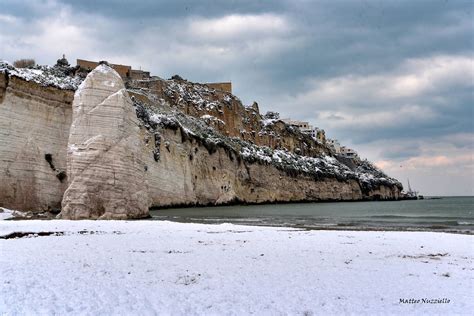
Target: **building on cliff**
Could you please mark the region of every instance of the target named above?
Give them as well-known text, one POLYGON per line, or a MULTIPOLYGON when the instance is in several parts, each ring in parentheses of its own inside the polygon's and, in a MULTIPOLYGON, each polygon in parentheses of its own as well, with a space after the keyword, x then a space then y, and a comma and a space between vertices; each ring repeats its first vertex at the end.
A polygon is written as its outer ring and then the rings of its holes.
POLYGON ((139 70, 131 69, 130 75, 131 79, 136 80, 145 80, 150 78, 150 72, 148 71, 139 70))
MULTIPOLYGON (((132 70, 131 66, 126 65, 114 64, 109 64, 109 66, 115 70, 122 78, 123 79, 130 78, 131 76, 131 70, 132 70)), ((91 71, 96 68, 99 64, 99 62, 85 60, 81 59, 77 59, 77 64, 79 67, 88 71, 91 71)))
POLYGON ((216 83, 204 83, 211 88, 222 91, 230 93, 232 93, 232 83, 230 82, 220 82, 216 83))
MULTIPOLYGON (((131 79, 136 80, 144 80, 150 78, 150 72, 141 70, 132 69, 132 67, 128 65, 114 64, 109 64, 109 66, 115 70, 120 75, 123 80, 131 79)), ((77 66, 89 72, 96 68, 99 64, 99 62, 85 60, 81 59, 77 59, 77 66)))
POLYGON ((329 137, 326 141, 326 143, 331 150, 336 154, 340 154, 341 152, 341 146, 338 140, 336 139, 329 139, 329 137))
POLYGON ((341 146, 341 145, 338 140, 334 139, 327 139, 326 143, 333 153, 341 157, 349 159, 360 159, 360 158, 357 152, 353 149, 349 148, 346 146, 341 146))
POLYGON ((324 130, 317 127, 314 127, 307 122, 305 121, 293 120, 289 118, 284 118, 286 119, 282 119, 282 121, 291 126, 297 127, 301 132, 310 136, 314 139, 319 141, 324 144, 326 141, 325 132, 324 130))
POLYGON ((343 147, 340 147, 340 153, 343 157, 353 159, 358 159, 359 157, 358 153, 353 149, 349 148, 345 146, 341 146, 343 147))

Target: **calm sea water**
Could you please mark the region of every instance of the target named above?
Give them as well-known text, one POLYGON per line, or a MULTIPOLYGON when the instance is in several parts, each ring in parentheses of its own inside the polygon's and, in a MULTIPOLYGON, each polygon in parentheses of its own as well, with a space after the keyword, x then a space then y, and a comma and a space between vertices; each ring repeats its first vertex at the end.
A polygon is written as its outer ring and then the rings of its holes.
POLYGON ((474 197, 443 197, 438 199, 428 198, 424 200, 379 202, 350 202, 316 203, 277 204, 261 205, 209 207, 196 207, 155 210, 151 211, 152 218, 158 220, 168 220, 182 222, 205 223, 231 223, 249 225, 282 226, 312 229, 340 229, 363 230, 420 230, 453 232, 474 234, 474 197))

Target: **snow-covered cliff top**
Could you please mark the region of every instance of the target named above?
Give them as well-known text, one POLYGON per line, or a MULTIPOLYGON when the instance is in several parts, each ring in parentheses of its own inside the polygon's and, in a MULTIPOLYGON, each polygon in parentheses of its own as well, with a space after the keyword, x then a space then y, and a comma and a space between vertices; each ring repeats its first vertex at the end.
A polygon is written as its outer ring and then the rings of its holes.
POLYGON ((6 61, 0 60, 0 73, 6 73, 10 76, 14 76, 29 81, 34 82, 43 86, 51 86, 66 90, 76 90, 77 88, 84 78, 72 74, 72 68, 43 66, 35 66, 31 68, 16 68, 6 61))
POLYGON ((216 110, 221 112, 222 107, 226 105, 229 106, 234 99, 238 101, 238 98, 230 93, 225 93, 221 91, 224 95, 222 99, 219 98, 216 90, 204 84, 195 83, 184 80, 167 80, 167 85, 164 91, 167 97, 175 101, 176 105, 191 104, 198 110, 203 111, 209 111, 216 110))

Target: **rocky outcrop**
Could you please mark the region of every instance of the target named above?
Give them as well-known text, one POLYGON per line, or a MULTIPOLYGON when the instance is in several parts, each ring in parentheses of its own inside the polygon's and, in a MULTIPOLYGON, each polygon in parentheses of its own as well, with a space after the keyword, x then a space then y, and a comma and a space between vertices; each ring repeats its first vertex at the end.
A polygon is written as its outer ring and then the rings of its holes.
POLYGON ((79 87, 74 96, 72 122, 68 144, 67 161, 68 187, 65 192, 62 202, 61 217, 71 219, 93 218, 108 219, 121 219, 147 217, 150 203, 147 184, 144 180, 145 166, 140 153, 143 146, 139 133, 138 121, 130 99, 119 74, 107 65, 100 65, 91 72, 79 87))

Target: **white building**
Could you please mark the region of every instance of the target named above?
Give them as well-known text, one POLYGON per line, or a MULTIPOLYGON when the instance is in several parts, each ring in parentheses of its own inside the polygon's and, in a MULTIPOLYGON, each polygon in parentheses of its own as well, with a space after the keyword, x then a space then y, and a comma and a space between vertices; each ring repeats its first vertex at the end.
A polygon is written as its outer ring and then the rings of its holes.
POLYGON ((301 131, 305 130, 312 129, 312 127, 309 123, 309 122, 295 120, 289 119, 291 118, 287 118, 283 119, 280 119, 284 122, 289 125, 298 127, 301 131))
POLYGON ((301 132, 311 136, 313 139, 318 140, 324 143, 325 141, 325 131, 322 129, 320 129, 309 124, 309 122, 303 121, 294 120, 287 118, 289 119, 282 119, 282 121, 289 125, 293 126, 298 127, 301 132))
POLYGON ((354 150, 350 148, 348 148, 344 146, 343 145, 340 149, 341 152, 340 153, 343 157, 348 158, 355 159, 353 158, 358 158, 358 153, 354 150))
POLYGON ((338 140, 334 139, 327 139, 326 142, 336 154, 340 154, 341 152, 341 146, 338 140))

